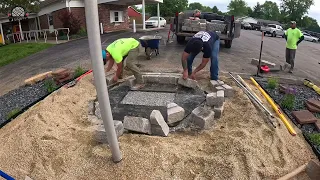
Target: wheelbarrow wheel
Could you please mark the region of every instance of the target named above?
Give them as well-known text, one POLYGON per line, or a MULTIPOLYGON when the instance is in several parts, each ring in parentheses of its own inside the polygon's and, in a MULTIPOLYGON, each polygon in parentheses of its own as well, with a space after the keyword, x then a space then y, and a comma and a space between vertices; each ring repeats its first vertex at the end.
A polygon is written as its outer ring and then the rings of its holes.
POLYGON ((152 55, 151 50, 151 48, 146 48, 145 52, 146 51, 147 60, 150 60, 151 58, 151 53, 152 55))

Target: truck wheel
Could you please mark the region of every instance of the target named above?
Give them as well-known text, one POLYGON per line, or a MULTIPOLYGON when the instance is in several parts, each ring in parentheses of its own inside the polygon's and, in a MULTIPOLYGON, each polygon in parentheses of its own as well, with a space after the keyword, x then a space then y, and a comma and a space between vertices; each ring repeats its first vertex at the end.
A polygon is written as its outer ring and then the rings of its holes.
POLYGON ((177 41, 180 45, 181 44, 185 42, 185 36, 177 36, 177 41))
POLYGON ((264 36, 266 36, 266 32, 264 32, 264 36))
POLYGON ((272 36, 275 37, 276 37, 276 32, 273 32, 272 36))
POLYGON ((231 48, 232 44, 232 40, 225 40, 225 47, 227 48, 231 48))
POLYGON ((314 39, 311 41, 315 43, 317 41, 314 39))

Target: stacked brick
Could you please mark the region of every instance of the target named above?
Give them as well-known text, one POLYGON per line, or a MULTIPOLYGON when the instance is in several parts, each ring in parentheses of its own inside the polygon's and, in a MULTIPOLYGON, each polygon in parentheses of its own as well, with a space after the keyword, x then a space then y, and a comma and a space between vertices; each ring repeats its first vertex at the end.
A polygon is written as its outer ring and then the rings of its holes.
POLYGON ((61 84, 62 83, 70 80, 73 79, 73 73, 68 69, 60 68, 62 69, 55 70, 57 71, 52 72, 52 76, 54 80, 57 84, 61 84))

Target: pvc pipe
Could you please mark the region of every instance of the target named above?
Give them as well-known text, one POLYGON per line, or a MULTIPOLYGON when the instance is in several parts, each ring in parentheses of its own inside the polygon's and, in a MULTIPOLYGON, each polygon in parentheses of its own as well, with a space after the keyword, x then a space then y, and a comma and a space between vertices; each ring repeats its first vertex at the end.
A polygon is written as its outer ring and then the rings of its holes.
POLYGON ((95 84, 100 108, 104 126, 105 127, 108 141, 112 154, 113 162, 121 162, 122 158, 117 137, 115 130, 114 125, 111 109, 109 98, 108 90, 106 82, 103 62, 101 54, 101 39, 99 33, 99 28, 98 11, 97 0, 85 0, 85 8, 86 22, 87 26, 88 34, 89 46, 92 63, 95 84))
POLYGON ((308 163, 305 164, 299 167, 290 173, 276 180, 287 180, 291 179, 296 176, 302 172, 306 170, 308 163))
POLYGON ((136 23, 134 18, 133 21, 133 32, 136 33, 136 23))
POLYGON ((263 104, 262 100, 258 97, 250 87, 242 78, 240 75, 237 75, 238 78, 243 85, 254 95, 257 100, 259 100, 260 103, 263 104))
POLYGON ((160 6, 158 2, 157 6, 157 10, 158 22, 158 28, 160 28, 161 27, 160 22, 160 6))
POLYGON ((142 9, 143 23, 143 30, 147 29, 146 28, 145 20, 146 22, 145 17, 145 0, 142 0, 142 9))
MULTIPOLYGON (((241 89, 243 89, 250 99, 254 100, 254 102, 260 106, 261 107, 262 107, 265 112, 272 118, 274 118, 273 114, 264 106, 263 106, 261 102, 259 102, 259 100, 255 98, 255 96, 247 89, 230 73, 229 74, 232 78, 238 85, 238 87, 239 85, 241 89)), ((270 123, 274 126, 273 127, 277 128, 276 127, 270 119, 270 123)))
POLYGON ((295 130, 294 129, 283 114, 281 110, 274 102, 271 98, 260 86, 254 79, 254 78, 250 77, 252 78, 250 78, 251 80, 254 84, 260 91, 264 96, 267 100, 270 105, 271 105, 274 110, 278 115, 287 128, 291 135, 295 136, 296 134, 295 130))

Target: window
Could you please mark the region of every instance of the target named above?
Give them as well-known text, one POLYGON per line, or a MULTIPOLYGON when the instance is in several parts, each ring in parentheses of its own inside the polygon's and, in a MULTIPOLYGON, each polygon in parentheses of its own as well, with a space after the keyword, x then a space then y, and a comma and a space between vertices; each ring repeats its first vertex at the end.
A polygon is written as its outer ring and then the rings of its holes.
POLYGON ((275 28, 276 28, 276 25, 268 25, 268 27, 275 28))
POLYGON ((118 22, 123 22, 123 11, 110 11, 110 21, 111 23, 118 22))
POLYGON ((53 18, 52 14, 48 14, 48 20, 49 26, 53 25, 53 18))

